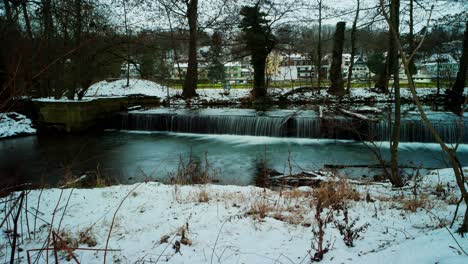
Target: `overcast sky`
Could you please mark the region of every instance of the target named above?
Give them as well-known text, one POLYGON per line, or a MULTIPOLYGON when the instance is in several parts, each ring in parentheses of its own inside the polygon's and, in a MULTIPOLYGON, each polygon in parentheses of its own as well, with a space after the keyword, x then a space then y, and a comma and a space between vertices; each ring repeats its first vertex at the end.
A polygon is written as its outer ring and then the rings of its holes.
MULTIPOLYGON (((144 28, 151 29, 168 30, 169 26, 168 19, 164 10, 157 0, 151 0, 147 1, 135 1, 139 4, 127 6, 128 19, 132 29, 137 31, 144 28)), ((465 17, 468 10, 468 0, 418 0, 419 4, 415 4, 415 23, 416 30, 421 29, 426 23, 431 3, 434 4, 433 19, 437 19, 450 14, 465 12, 465 17)), ((283 17, 278 23, 289 23, 306 25, 313 23, 317 23, 318 17, 317 0, 272 0, 280 4, 280 9, 286 6, 293 8, 294 10, 283 17)), ((323 9, 324 24, 335 24, 339 21, 346 21, 348 26, 351 26, 354 15, 357 0, 323 0, 324 11, 323 9)), ((256 0, 199 0, 199 19, 201 25, 219 13, 227 13, 232 15, 236 7, 238 8, 244 4, 253 2, 256 0), (223 4, 223 1, 231 1, 229 5, 223 4)), ((361 0, 361 9, 359 25, 367 25, 375 16, 379 0, 361 0)), ((100 0, 110 7, 106 10, 112 13, 112 21, 117 24, 123 27, 124 15, 122 4, 122 0, 100 0)), ((402 0, 401 7, 402 32, 407 29, 408 11, 407 13, 409 0, 402 0)), ((181 26, 181 23, 187 23, 176 16, 172 15, 171 20, 173 27, 181 26)), ((385 24, 381 22, 374 25, 381 28, 385 24)), ((382 17, 377 17, 377 20, 382 20, 382 17)))

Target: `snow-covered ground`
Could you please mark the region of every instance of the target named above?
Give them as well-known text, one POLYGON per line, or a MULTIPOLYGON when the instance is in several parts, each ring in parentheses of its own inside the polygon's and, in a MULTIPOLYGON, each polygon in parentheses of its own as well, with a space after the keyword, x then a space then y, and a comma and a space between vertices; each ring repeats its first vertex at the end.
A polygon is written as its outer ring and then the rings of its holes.
POLYGON ((93 84, 86 93, 85 97, 91 97, 114 96, 123 96, 128 95, 139 94, 151 96, 155 96, 163 98, 167 96, 167 89, 163 86, 151 81, 139 79, 130 79, 130 83, 129 87, 126 86, 126 82, 125 78, 120 80, 110 82, 103 81, 93 84))
MULTIPOLYGON (((166 100, 168 95, 171 97, 171 103, 176 104, 185 104, 186 102, 179 98, 173 98, 181 95, 182 90, 178 89, 168 88, 159 84, 147 80, 135 79, 131 79, 129 87, 126 86, 126 80, 119 80, 111 82, 103 81, 93 84, 86 94, 85 100, 97 97, 122 96, 139 94, 151 96, 156 96, 166 100)), ((251 89, 231 89, 229 94, 225 94, 225 89, 197 89, 199 97, 191 100, 191 104, 216 102, 235 103, 240 103, 241 99, 249 98, 251 89)), ((346 101, 354 101, 359 100, 364 101, 368 100, 377 101, 390 101, 391 97, 387 95, 373 92, 364 88, 352 89, 351 95, 340 99, 346 101)), ((292 94, 287 99, 293 102, 314 100, 323 101, 336 100, 337 98, 328 94, 326 89, 322 89, 320 94, 310 91, 292 94)), ((285 94, 296 88, 271 88, 268 93, 277 97, 285 94)), ((419 96, 424 97, 432 94, 436 94, 437 89, 433 88, 419 88, 417 92, 419 96)), ((401 93, 403 99, 411 100, 412 98, 410 91, 404 88, 401 93)), ((440 91, 443 95, 444 90, 440 91)), ((468 95, 468 88, 466 92, 468 95)))
POLYGON ((36 134, 36 129, 32 125, 32 121, 24 115, 13 112, 8 112, 4 113, 0 112, 0 139, 3 138, 12 137, 22 135, 36 134))
MULTIPOLYGON (((94 84, 87 91, 83 100, 87 101, 104 97, 119 97, 133 95, 143 95, 159 97, 166 102, 169 94, 170 103, 174 105, 185 105, 189 103, 193 105, 200 104, 239 104, 244 100, 248 100, 250 96, 251 88, 240 88, 232 89, 226 94, 224 89, 218 88, 213 88, 197 89, 198 97, 186 101, 181 96, 182 90, 167 87, 151 81, 140 79, 130 79, 130 83, 127 88, 125 79, 113 81, 101 81, 94 84)), ((333 102, 337 101, 344 102, 387 102, 392 100, 391 96, 371 91, 366 88, 356 88, 351 90, 351 94, 340 98, 332 95, 328 94, 327 89, 322 89, 319 95, 314 91, 306 91, 294 93, 287 96, 287 100, 292 103, 323 102, 333 102)), ((268 89, 268 93, 276 100, 299 87, 273 88, 268 89)), ((420 97, 425 97, 436 94, 437 88, 418 88, 417 92, 420 97)), ((72 102, 65 98, 58 99, 50 98, 40 98, 33 100, 45 102, 72 102)), ((412 96, 409 89, 402 89, 401 94, 403 100, 412 100, 412 96)), ((441 89, 440 93, 444 95, 445 89, 441 89)), ((468 94, 468 88, 465 88, 465 94, 468 94)))
MULTIPOLYGON (((247 187, 206 185, 178 186, 150 182, 132 185, 123 185, 92 189, 51 189, 31 191, 27 197, 27 206, 30 212, 28 222, 23 214, 22 226, 18 229, 20 233, 21 262, 25 262, 28 250, 46 247, 50 223, 60 236, 73 243, 74 247, 104 249, 112 225, 108 248, 115 250, 107 253, 107 263, 310 263, 311 243, 314 239, 312 230, 317 228, 317 223, 314 219, 316 199, 312 189, 305 187, 280 192, 251 186, 247 187), (37 232, 26 233, 34 228, 34 213, 38 211, 37 232), (82 240, 76 244, 81 234, 82 240), (54 219, 53 211, 57 208, 54 219)), ((355 242, 355 247, 348 248, 344 243, 342 237, 333 223, 326 225, 324 238, 331 243, 330 251, 324 255, 323 263, 468 263, 468 257, 464 255, 446 228, 452 217, 455 207, 453 203, 459 196, 450 169, 442 169, 425 176, 419 184, 417 201, 422 201, 424 209, 419 208, 414 212, 401 209, 413 200, 412 188, 393 190, 388 183, 352 184, 351 186, 360 193, 360 201, 349 201, 349 219, 358 219, 355 228, 369 223, 368 229, 355 242)), ((0 260, 9 261, 9 242, 12 227, 11 222, 2 228, 0 240, 0 260)), ((75 254, 81 263, 103 263, 104 253, 100 251, 75 250, 75 254)), ((453 235, 464 250, 468 251, 468 239, 453 235)), ((456 226, 460 223, 465 208, 462 204, 456 226)), ((340 220, 344 217, 341 212, 334 212, 334 218, 340 220)), ((44 251, 36 263, 45 263, 44 251)), ((31 258, 36 259, 38 251, 29 251, 31 258)), ((65 258, 66 254, 62 251, 58 258, 65 258)), ((53 262, 52 250, 48 260, 53 262)), ((455 227, 449 231, 455 232, 455 227)))

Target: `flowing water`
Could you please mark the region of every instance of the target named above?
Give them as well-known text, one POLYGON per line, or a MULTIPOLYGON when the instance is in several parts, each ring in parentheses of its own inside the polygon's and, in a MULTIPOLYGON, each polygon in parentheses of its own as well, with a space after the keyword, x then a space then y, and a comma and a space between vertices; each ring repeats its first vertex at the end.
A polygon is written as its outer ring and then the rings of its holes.
MULTIPOLYGON (((283 110, 257 111, 250 109, 205 109, 195 110, 160 108, 155 110, 143 111, 133 111, 119 115, 114 124, 115 129, 143 131, 161 131, 190 133, 244 135, 278 137, 343 139, 385 141, 389 141, 392 125, 384 115, 373 117, 371 121, 367 120, 357 119, 334 113, 324 113, 312 110, 283 110)), ((401 128, 401 142, 435 142, 434 137, 416 112, 407 111, 402 119, 401 128)), ((433 112, 429 111, 428 115, 437 131, 446 142, 456 142, 460 135, 458 128, 459 121, 456 115, 446 112, 433 112)), ((463 143, 468 143, 468 124, 465 120, 462 125, 466 128, 461 130, 461 138, 463 143)))

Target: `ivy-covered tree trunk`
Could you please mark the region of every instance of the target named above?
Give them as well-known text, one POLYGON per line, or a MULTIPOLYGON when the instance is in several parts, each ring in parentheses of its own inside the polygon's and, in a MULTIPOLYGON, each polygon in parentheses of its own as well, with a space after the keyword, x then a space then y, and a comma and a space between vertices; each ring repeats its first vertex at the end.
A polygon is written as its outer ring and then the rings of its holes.
POLYGON ((387 94, 389 93, 388 85, 390 77, 390 70, 389 68, 390 60, 387 52, 387 55, 385 59, 385 63, 383 71, 380 74, 379 72, 378 78, 374 86, 378 93, 379 92, 387 94))
POLYGON ((252 94, 254 98, 259 98, 267 96, 267 92, 265 84, 265 78, 266 60, 267 56, 258 56, 258 57, 252 60, 252 65, 254 69, 254 88, 252 92, 252 94))
POLYGON ((198 77, 197 47, 197 21, 198 13, 197 15, 198 0, 191 0, 187 6, 187 16, 189 28, 189 43, 188 66, 186 76, 183 87, 183 91, 182 96, 185 98, 191 98, 196 96, 196 92, 198 77))
POLYGON ((332 57, 332 62, 330 70, 330 79, 331 83, 330 87, 328 91, 331 94, 339 96, 343 96, 345 94, 343 77, 342 74, 342 59, 344 40, 345 22, 337 22, 336 29, 334 37, 334 43, 332 57))

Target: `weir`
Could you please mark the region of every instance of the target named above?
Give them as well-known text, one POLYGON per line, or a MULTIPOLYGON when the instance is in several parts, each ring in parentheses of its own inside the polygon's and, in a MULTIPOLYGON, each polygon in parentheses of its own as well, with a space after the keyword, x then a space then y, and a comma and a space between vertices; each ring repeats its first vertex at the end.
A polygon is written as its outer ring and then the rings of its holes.
MULTIPOLYGON (((172 110, 163 108, 149 111, 133 111, 120 114, 113 128, 125 130, 158 131, 189 133, 242 135, 278 137, 313 138, 386 141, 390 140, 391 126, 387 118, 381 118, 377 121, 357 119, 339 115, 328 115, 320 116, 313 110, 300 111, 284 110, 257 112, 253 110, 237 109, 212 109, 195 111, 185 110, 172 110)), ((467 122, 462 122, 463 129, 459 130, 457 117, 449 113, 436 113, 430 116, 435 128, 446 142, 455 143, 461 130, 462 143, 468 143, 468 126, 467 122)), ((401 131, 401 142, 435 142, 434 138, 429 130, 418 116, 410 114, 402 118, 401 131)))

